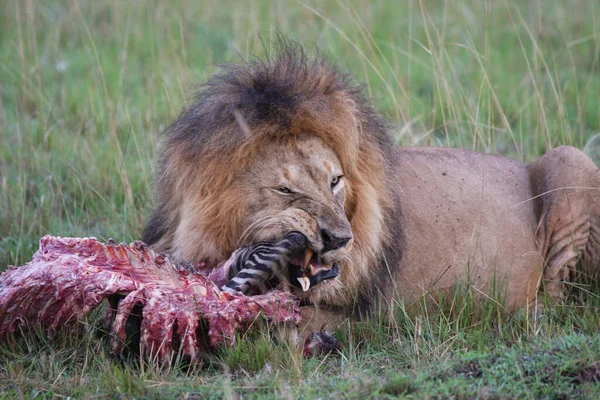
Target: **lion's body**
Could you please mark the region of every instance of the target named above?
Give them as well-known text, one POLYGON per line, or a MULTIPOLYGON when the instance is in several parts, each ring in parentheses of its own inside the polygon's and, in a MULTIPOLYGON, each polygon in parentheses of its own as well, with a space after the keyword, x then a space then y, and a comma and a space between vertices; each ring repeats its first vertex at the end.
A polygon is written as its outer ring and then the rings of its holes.
POLYGON ((558 281, 568 281, 573 275, 575 264, 583 255, 588 274, 597 274, 598 262, 600 215, 600 177, 597 167, 581 151, 563 146, 550 151, 539 160, 529 165, 501 157, 452 149, 426 148, 399 149, 395 151, 396 194, 404 212, 404 229, 406 240, 404 258, 396 279, 397 291, 404 300, 413 300, 426 293, 451 289, 460 281, 486 294, 495 290, 509 309, 529 304, 536 299, 540 285, 545 280, 547 289, 553 296, 561 296, 558 281))
POLYGON ((399 270, 396 282, 403 298, 413 300, 427 291, 452 289, 459 280, 470 283, 487 294, 494 284, 498 290, 504 284, 508 303, 525 304, 536 296, 541 267, 535 244, 536 223, 530 186, 526 166, 519 162, 495 156, 450 149, 425 148, 421 149, 403 149, 396 151, 395 173, 398 180, 396 191, 405 216, 404 225, 406 244, 403 265, 399 270))
MULTIPOLYGON (((411 302, 424 294, 453 289, 461 280, 485 294, 494 288, 503 288, 508 308, 523 306, 535 299, 542 280, 567 280, 575 262, 583 255, 588 269, 598 268, 597 255, 600 236, 600 175, 595 165, 582 153, 572 148, 557 148, 529 166, 506 158, 452 149, 394 147, 388 136, 388 127, 346 76, 338 73, 322 60, 311 60, 293 46, 285 48, 273 61, 228 67, 225 73, 209 80, 196 103, 171 126, 157 177, 157 210, 148 223, 144 239, 160 251, 166 251, 183 260, 219 262, 240 246, 280 238, 292 230, 303 233, 324 264, 339 263, 340 276, 300 294, 309 306, 304 313, 310 322, 316 304, 333 311, 323 318, 367 311, 378 296, 397 296, 411 302)), ((312 323, 321 325, 322 317, 312 323)), ((550 283, 553 292, 561 292, 550 283)))

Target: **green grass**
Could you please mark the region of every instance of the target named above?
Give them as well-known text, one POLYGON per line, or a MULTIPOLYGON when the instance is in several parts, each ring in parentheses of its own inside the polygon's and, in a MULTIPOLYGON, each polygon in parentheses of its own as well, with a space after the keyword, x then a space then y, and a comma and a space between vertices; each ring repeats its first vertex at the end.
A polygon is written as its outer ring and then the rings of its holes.
MULTIPOLYGON (((265 54, 278 31, 312 49, 318 47, 361 81, 379 109, 396 125, 395 134, 399 145, 453 146, 505 155, 527 162, 551 147, 568 144, 581 148, 600 130, 600 3, 585 0, 409 1, 226 1, 53 1, 9 0, 0 3, 0 269, 29 261, 42 235, 91 236, 128 241, 136 240, 152 207, 152 176, 162 131, 185 106, 193 94, 194 86, 216 71, 217 64, 265 54)), ((594 398, 599 389, 600 325, 598 296, 580 293, 563 306, 549 309, 542 319, 532 320, 524 313, 508 316, 495 302, 480 304, 468 291, 459 290, 454 298, 434 309, 424 305, 408 310, 397 303, 389 313, 337 333, 344 346, 340 355, 306 361, 284 343, 275 343, 264 331, 233 349, 221 349, 194 368, 163 369, 134 360, 123 362, 109 357, 109 347, 93 316, 85 333, 74 340, 65 333, 52 338, 36 332, 0 345, 0 397, 165 397, 382 398, 399 396, 455 398, 594 398)))

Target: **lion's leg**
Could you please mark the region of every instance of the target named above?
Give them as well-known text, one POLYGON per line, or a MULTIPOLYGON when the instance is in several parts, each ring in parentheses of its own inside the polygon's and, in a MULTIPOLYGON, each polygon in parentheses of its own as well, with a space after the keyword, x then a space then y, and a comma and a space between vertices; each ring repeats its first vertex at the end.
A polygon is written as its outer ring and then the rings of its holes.
POLYGON ((333 333, 336 328, 340 327, 349 320, 341 314, 319 308, 311 305, 301 307, 302 320, 300 328, 288 326, 279 327, 275 332, 277 338, 282 341, 294 346, 299 345, 304 355, 309 357, 315 355, 323 354, 338 349, 339 344, 333 333))
POLYGON ((597 166, 582 152, 572 147, 559 147, 548 152, 542 157, 528 166, 532 185, 535 195, 535 207, 538 224, 536 235, 537 246, 545 261, 544 280, 544 290, 551 297, 559 300, 564 297, 565 282, 575 278, 577 262, 582 261, 584 273, 596 275, 599 267, 600 233, 600 173, 597 166))
POLYGON ((314 332, 323 331, 333 332, 333 331, 349 321, 348 317, 344 313, 331 311, 311 305, 301 307, 302 320, 302 324, 300 328, 301 334, 303 338, 314 332))
POLYGON ((288 327, 290 326, 279 327, 276 333, 277 337, 281 340, 293 344, 298 344, 302 346, 312 334, 323 332, 331 334, 337 329, 351 320, 345 314, 323 309, 313 305, 308 305, 300 307, 302 319, 299 327, 288 327))

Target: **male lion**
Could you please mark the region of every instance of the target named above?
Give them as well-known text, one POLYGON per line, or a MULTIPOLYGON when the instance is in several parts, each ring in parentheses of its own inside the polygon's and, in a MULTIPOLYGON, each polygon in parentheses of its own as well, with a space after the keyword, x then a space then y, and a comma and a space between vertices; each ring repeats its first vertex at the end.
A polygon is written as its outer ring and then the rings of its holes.
POLYGON ((425 294, 450 290, 462 279, 484 294, 501 281, 506 306, 511 310, 534 301, 542 283, 549 295, 561 297, 563 282, 573 278, 576 264, 581 261, 584 272, 597 276, 600 234, 600 172, 594 163, 582 152, 572 147, 555 148, 530 165, 498 156, 445 148, 395 148, 388 134, 389 128, 348 75, 340 73, 321 57, 311 58, 298 46, 284 45, 274 59, 227 66, 203 85, 197 101, 170 126, 156 178, 156 209, 145 228, 144 241, 182 261, 222 262, 238 247, 280 239, 292 231, 303 233, 321 265, 338 264, 340 275, 304 292, 293 288, 302 299, 304 319, 318 327, 326 320, 334 321, 349 315, 363 315, 380 298, 396 295, 408 303, 425 294), (322 310, 315 319, 315 306, 322 310))

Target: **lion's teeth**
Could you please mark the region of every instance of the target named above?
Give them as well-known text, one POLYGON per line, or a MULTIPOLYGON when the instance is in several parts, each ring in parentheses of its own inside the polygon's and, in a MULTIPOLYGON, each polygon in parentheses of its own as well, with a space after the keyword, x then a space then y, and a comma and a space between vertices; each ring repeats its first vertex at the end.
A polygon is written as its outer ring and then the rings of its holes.
POLYGON ((307 291, 310 287, 310 282, 309 278, 305 276, 302 276, 297 278, 303 290, 303 291, 307 291))
POLYGON ((304 262, 303 267, 306 268, 307 268, 313 255, 313 250, 306 248, 304 256, 304 262))

